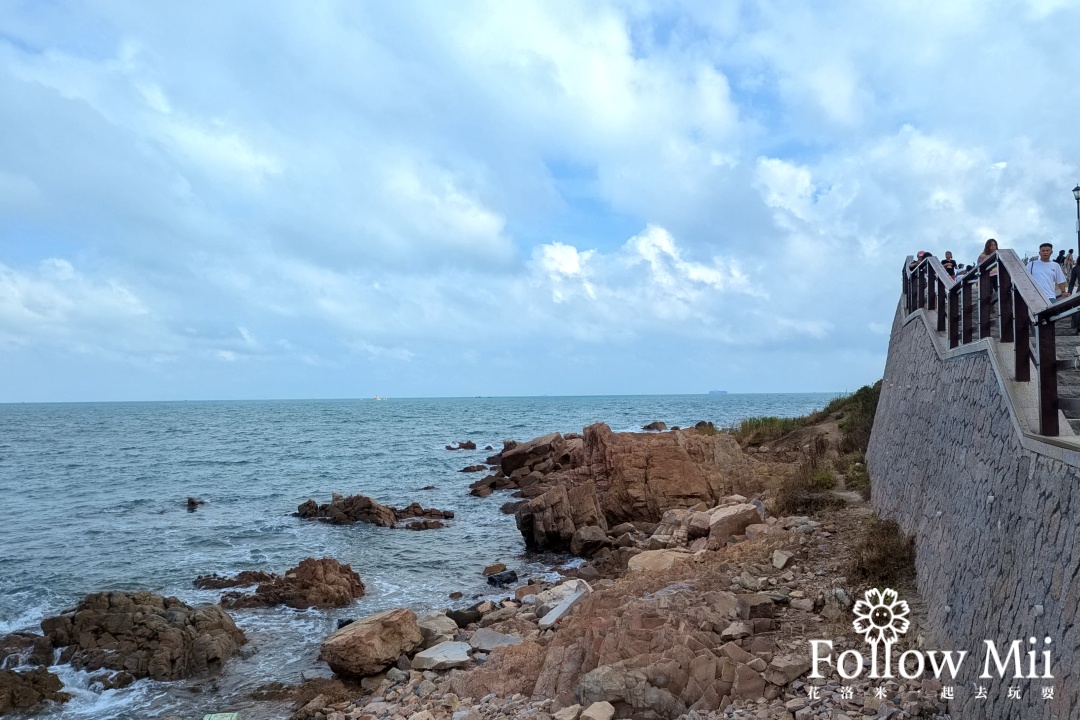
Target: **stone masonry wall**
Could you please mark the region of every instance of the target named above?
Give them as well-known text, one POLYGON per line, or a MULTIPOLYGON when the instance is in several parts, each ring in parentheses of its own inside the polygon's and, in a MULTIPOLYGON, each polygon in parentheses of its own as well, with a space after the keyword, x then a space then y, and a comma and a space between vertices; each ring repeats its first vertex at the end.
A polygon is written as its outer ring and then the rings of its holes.
MULTIPOLYGON (((882 517, 896 520, 906 533, 916 535, 918 587, 929 609, 930 648, 968 650, 951 705, 953 717, 982 718, 1066 719, 1080 716, 1080 624, 1076 624, 1080 587, 1080 468, 1053 458, 1055 448, 1024 447, 988 351, 939 355, 926 324, 918 315, 904 322, 902 305, 894 321, 883 385, 868 454, 873 503, 882 517), (1028 649, 1043 650, 1046 636, 1052 637, 1053 680, 1006 680, 996 679, 978 680, 986 653, 984 640, 995 640, 1003 655, 1012 640, 1022 640, 1023 673, 1027 673, 1028 649), (1009 686, 1021 688, 1020 700, 1007 698, 1009 686), (975 698, 978 684, 987 687, 987 700, 975 698), (1053 687, 1053 700, 1043 700, 1042 687, 1053 687)), ((1056 455, 1070 460, 1077 454, 1057 448, 1056 455)))

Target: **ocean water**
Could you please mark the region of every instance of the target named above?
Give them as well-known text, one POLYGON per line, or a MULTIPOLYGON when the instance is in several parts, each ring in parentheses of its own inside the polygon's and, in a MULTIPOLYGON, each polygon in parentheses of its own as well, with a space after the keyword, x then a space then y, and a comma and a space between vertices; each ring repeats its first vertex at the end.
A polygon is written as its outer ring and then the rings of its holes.
POLYGON ((75 698, 48 715, 66 720, 128 718, 173 715, 191 719, 222 709, 245 707, 245 718, 287 717, 283 708, 244 702, 251 690, 273 681, 292 683, 329 672, 317 659, 319 641, 335 629, 337 618, 360 617, 393 607, 409 607, 419 612, 448 607, 450 591, 466 593, 462 605, 490 592, 480 571, 488 564, 502 562, 523 576, 547 573, 560 558, 527 556, 512 517, 499 512, 509 492, 482 499, 468 495, 468 485, 483 475, 458 471, 501 449, 503 439, 527 440, 553 431, 577 432, 592 422, 606 422, 616 431, 636 430, 655 420, 685 427, 706 419, 722 427, 756 415, 798 416, 822 407, 837 394, 713 395, 372 400, 36 404, 0 404, 0 494, 7 504, 0 528, 0 636, 15 631, 39 631, 40 620, 74 606, 87 593, 109 589, 146 589, 194 604, 218 601, 221 591, 195 590, 192 579, 208 573, 231 575, 247 568, 281 573, 307 557, 328 556, 352 565, 367 586, 367 595, 348 608, 328 611, 276 609, 231 612, 250 639, 248 650, 215 678, 175 683, 141 681, 128 688, 97 693, 88 686, 88 674, 54 666, 75 698), (365 525, 331 526, 290 516, 305 499, 328 502, 332 492, 365 494, 397 508, 415 501, 457 514, 446 529, 414 532, 365 525), (477 443, 477 451, 446 451, 445 445, 466 439, 477 443), (194 513, 186 510, 189 495, 207 502, 194 513))

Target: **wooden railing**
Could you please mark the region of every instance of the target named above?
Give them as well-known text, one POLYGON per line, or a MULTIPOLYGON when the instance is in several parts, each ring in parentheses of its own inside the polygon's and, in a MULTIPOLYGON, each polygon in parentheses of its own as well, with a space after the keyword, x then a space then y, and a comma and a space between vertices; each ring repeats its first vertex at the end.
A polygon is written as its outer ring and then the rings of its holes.
POLYGON ((904 263, 903 284, 907 314, 923 308, 936 320, 937 331, 947 333, 949 349, 992 336, 992 304, 998 303, 999 342, 1014 344, 1015 381, 1031 382, 1031 364, 1037 368, 1039 433, 1048 436, 1059 436, 1058 410, 1080 411, 1080 398, 1058 398, 1057 370, 1080 368, 1080 359, 1058 361, 1056 355, 1056 322, 1080 312, 1080 295, 1051 304, 1043 295, 1019 258, 1012 250, 1001 249, 955 281, 948 275, 936 257, 928 256, 914 265, 910 255, 904 263), (994 288, 992 277, 998 278, 998 288, 994 288), (978 287, 977 303, 973 295, 978 287))

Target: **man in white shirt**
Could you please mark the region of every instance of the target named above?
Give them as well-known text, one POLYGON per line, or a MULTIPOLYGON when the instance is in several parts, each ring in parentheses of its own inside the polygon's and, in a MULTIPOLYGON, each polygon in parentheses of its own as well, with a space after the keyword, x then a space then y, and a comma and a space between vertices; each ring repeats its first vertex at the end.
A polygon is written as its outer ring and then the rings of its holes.
POLYGON ((1042 243, 1039 248, 1039 258, 1029 262, 1026 267, 1040 290, 1050 303, 1054 303, 1059 296, 1066 297, 1070 294, 1066 289, 1067 280, 1059 264, 1050 260, 1054 249, 1052 243, 1042 243))

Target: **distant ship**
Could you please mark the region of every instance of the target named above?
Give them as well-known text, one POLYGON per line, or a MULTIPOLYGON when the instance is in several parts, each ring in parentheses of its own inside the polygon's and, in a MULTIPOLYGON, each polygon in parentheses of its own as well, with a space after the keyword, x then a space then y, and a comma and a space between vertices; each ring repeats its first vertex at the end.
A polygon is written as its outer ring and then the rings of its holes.
POLYGON ((708 394, 713 395, 722 395, 727 394, 727 390, 710 390, 708 394))
POLYGON ((377 395, 372 398, 376 401, 379 401, 384 399, 377 395))

